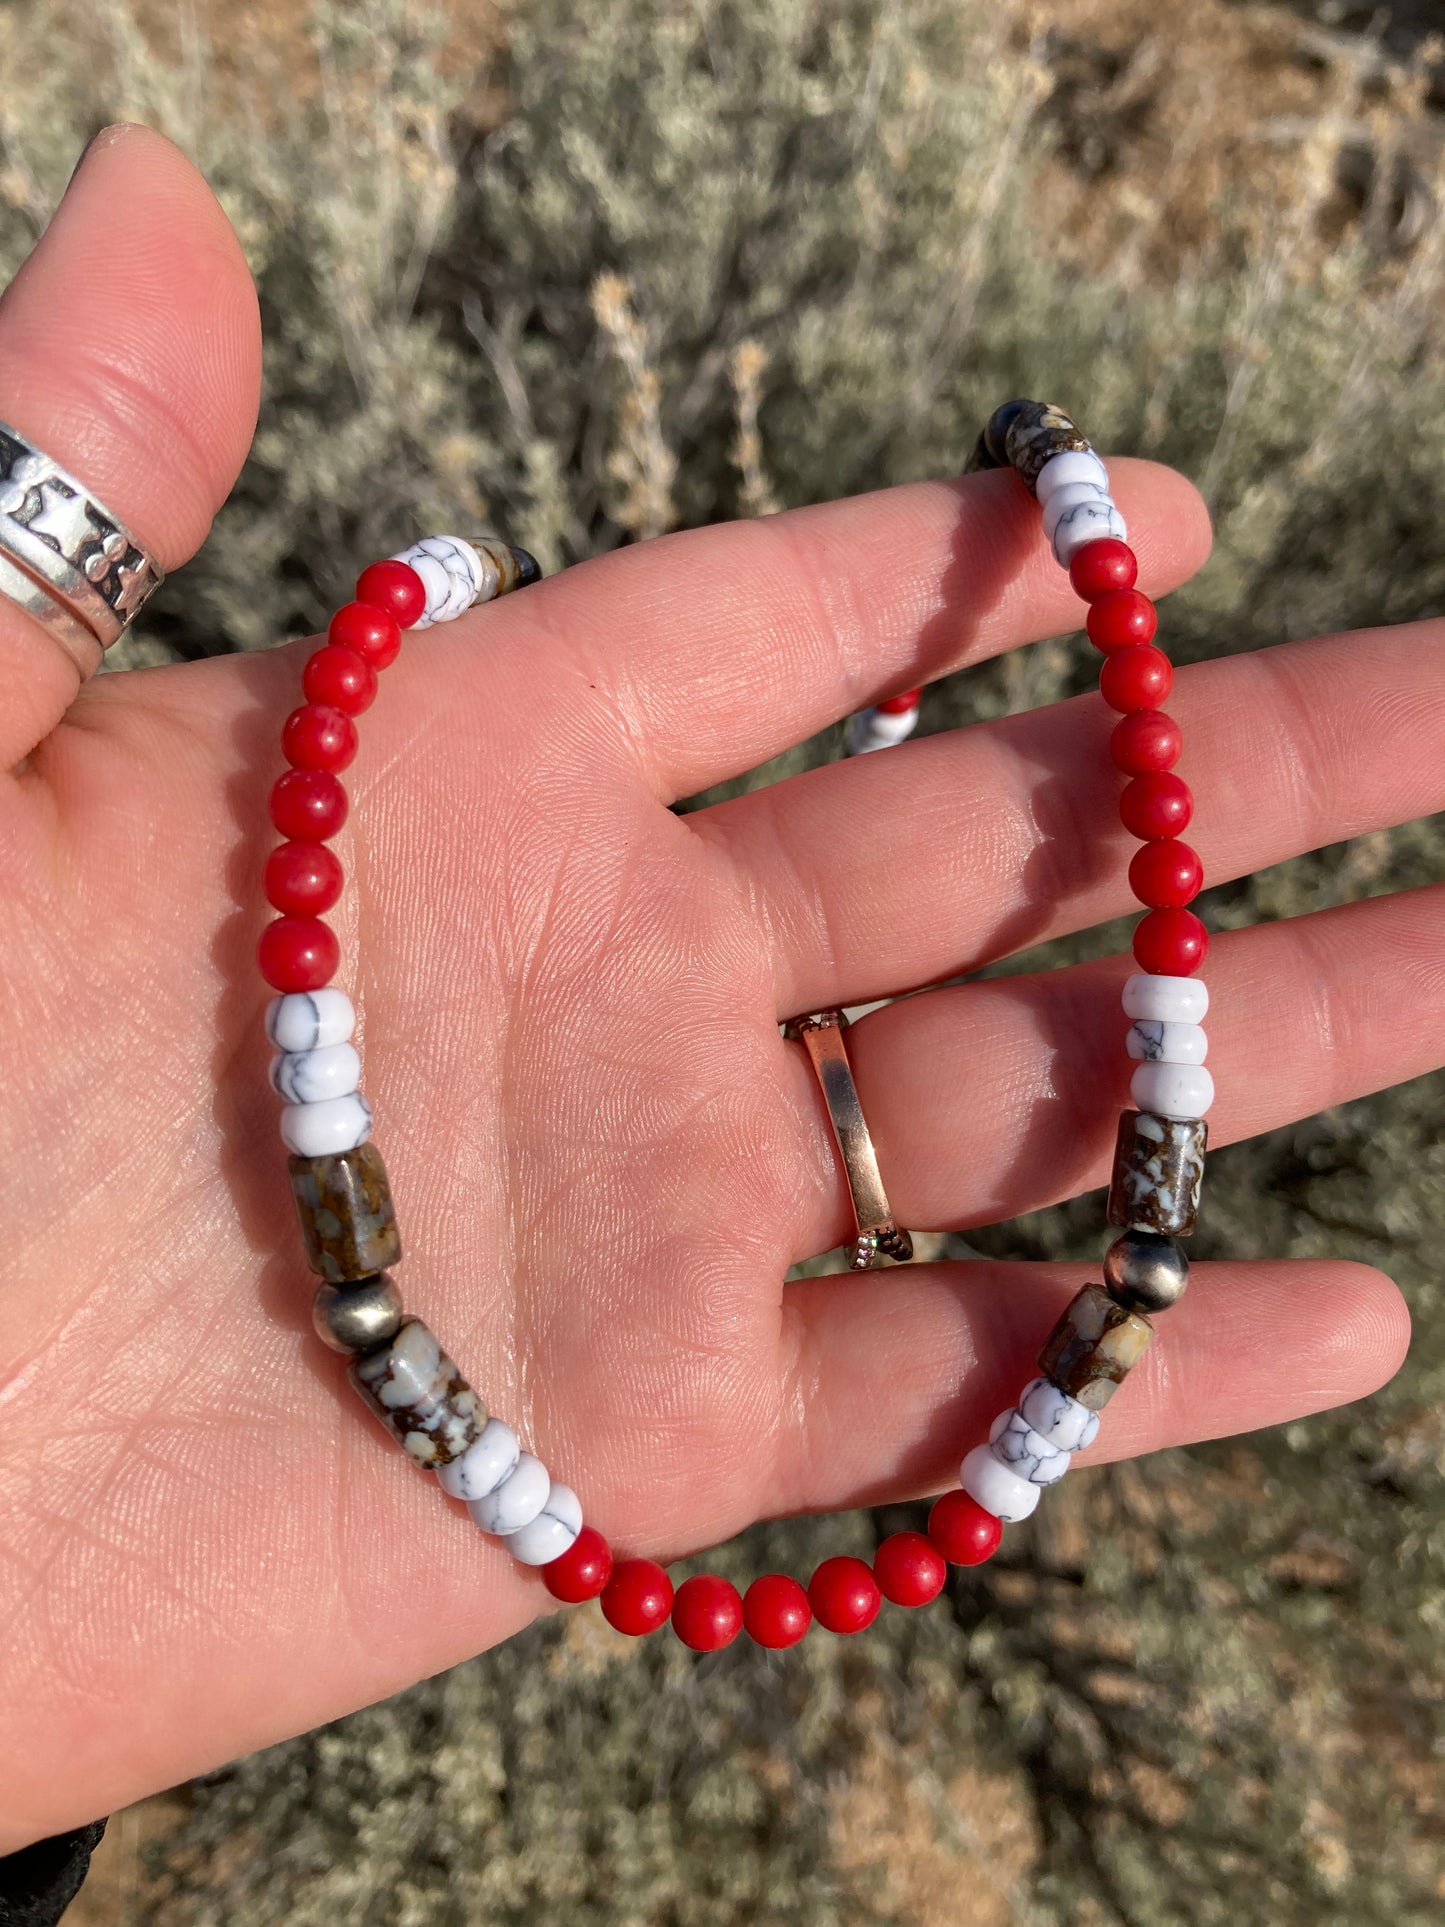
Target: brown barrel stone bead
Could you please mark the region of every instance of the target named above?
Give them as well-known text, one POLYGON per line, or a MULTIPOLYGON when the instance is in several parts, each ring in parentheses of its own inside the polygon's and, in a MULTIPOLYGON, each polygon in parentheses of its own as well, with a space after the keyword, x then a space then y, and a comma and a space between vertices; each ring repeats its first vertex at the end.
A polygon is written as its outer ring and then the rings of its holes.
POLYGON ((1207 1142, 1207 1124, 1203 1119, 1180 1121, 1145 1112, 1125 1111, 1120 1118, 1108 1205, 1108 1221, 1121 1228, 1148 1231, 1171 1237, 1187 1237, 1195 1230, 1207 1142))
POLYGON ((359 1395, 421 1468, 438 1468, 461 1456, 480 1435, 488 1416, 483 1404, 421 1319, 408 1315, 389 1342, 350 1363, 347 1373, 359 1395))
POLYGON ((1128 1311, 1113 1301, 1103 1285, 1086 1285, 1068 1305, 1037 1358, 1040 1371, 1057 1387, 1090 1410, 1101 1410, 1150 1344, 1154 1328, 1143 1314, 1128 1311))
POLYGON ((370 1140, 349 1151, 316 1157, 290 1156, 288 1170, 310 1269, 332 1284, 358 1282, 397 1264, 401 1257, 401 1244, 386 1171, 377 1147, 370 1140))

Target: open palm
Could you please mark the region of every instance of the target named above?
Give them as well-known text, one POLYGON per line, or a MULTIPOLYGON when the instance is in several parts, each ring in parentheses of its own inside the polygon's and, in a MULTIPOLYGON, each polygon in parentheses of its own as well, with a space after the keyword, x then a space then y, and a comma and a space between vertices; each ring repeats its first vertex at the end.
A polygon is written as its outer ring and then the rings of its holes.
MULTIPOLYGON (((474 1383, 624 1550, 676 1556, 763 1517, 936 1491, 1021 1380, 1081 1267, 940 1264, 784 1285, 786 1267, 847 1235, 846 1191, 804 1053, 778 1035, 780 1017, 920 986, 1129 908, 1103 705, 1093 696, 828 768, 683 819, 667 803, 747 768, 870 699, 1077 623, 1079 611, 1013 478, 995 473, 664 539, 600 560, 407 642, 364 726, 340 852, 351 882, 333 917, 408 1254, 398 1282, 474 1383)), ((302 649, 101 678, 84 687, 39 629, 0 603, 1 915, 10 1251, 0 1367, 1 1853, 386 1694, 510 1634, 552 1602, 385 1440, 314 1335, 259 1021, 266 994, 253 967, 279 723, 296 700, 302 649)), ((227 224, 191 167, 159 137, 129 128, 93 148, 48 236, 0 305, 0 412, 78 473, 174 568, 194 550, 246 452, 259 382, 254 295, 227 224), (117 205, 130 208, 127 247, 101 287, 92 271, 117 205)), ((994 1221, 1102 1183, 1126 1086, 1115 961, 909 997, 851 1032, 856 1072, 900 1220, 919 1229, 994 1221)), ((1441 805, 1445 700, 1438 624, 1305 643, 1183 671, 1175 688, 1207 875, 1217 881, 1441 805)), ((1433 1066, 1445 997, 1445 904, 1432 889, 1221 938, 1210 961, 1216 1143, 1260 1131, 1433 1066)), ((1399 1364, 1407 1319, 1389 1280, 1352 1264, 1203 1265, 1103 1428, 1099 1459, 1276 1422, 1368 1392, 1399 1364)), ((1207 553, 1207 516, 1187 483, 1163 468, 1120 461, 1116 481, 1150 590, 1177 585, 1207 553)))

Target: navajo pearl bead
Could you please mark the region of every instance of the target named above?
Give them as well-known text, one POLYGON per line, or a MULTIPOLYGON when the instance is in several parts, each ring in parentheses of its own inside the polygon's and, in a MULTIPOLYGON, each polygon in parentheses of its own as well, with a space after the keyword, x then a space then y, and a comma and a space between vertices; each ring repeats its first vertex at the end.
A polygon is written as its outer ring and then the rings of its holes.
POLYGON ((278 779, 270 794, 269 812, 274 828, 285 837, 298 840, 325 840, 337 834, 346 821, 348 806, 346 792, 335 776, 321 770, 291 769, 278 779))
POLYGON ((406 564, 392 558, 370 564, 362 573, 356 585, 357 601, 373 604, 389 612, 400 627, 408 627, 420 617, 426 606, 426 589, 417 573, 406 564))
POLYGON ((358 739, 355 724, 344 712, 329 705, 309 703, 295 709, 282 727, 282 751, 292 766, 337 774, 349 766, 357 753, 358 739))
POLYGON ((1153 907, 1178 907, 1188 904, 1198 895, 1203 883, 1202 863, 1192 846, 1172 839, 1145 842, 1135 854, 1128 871, 1129 886, 1141 903, 1153 907))
POLYGON ((632 1559, 616 1565, 600 1596, 601 1609, 608 1622, 618 1632, 632 1636, 640 1636, 653 1632, 667 1621, 674 1605, 674 1588, 666 1570, 655 1562, 644 1559, 632 1559))
POLYGON ((699 1574, 687 1579, 677 1590, 672 1609, 672 1622, 679 1639, 693 1650, 707 1652, 719 1650, 735 1641, 743 1626, 743 1604, 736 1588, 724 1578, 710 1574, 699 1574))
POLYGON ((744 1628, 757 1645, 776 1650, 792 1647, 804 1637, 812 1623, 812 1611, 804 1588, 793 1578, 780 1574, 766 1574, 754 1580, 743 1597, 744 1628))
POLYGON ((608 1585, 613 1572, 613 1555, 605 1537, 594 1528, 584 1525, 572 1545, 566 1552, 543 1567, 542 1578, 551 1595, 564 1603, 575 1604, 597 1597, 608 1585))
POLYGON ((917 1532, 899 1532, 885 1539, 878 1548, 873 1561, 873 1573, 882 1594, 894 1603, 906 1607, 917 1607, 929 1603, 942 1589, 947 1576, 945 1559, 925 1535, 917 1532))
POLYGON ((287 841, 271 851, 265 867, 264 886, 267 899, 278 912, 317 917, 335 904, 343 888, 344 875, 340 861, 324 844, 306 841, 287 841))
POLYGON ((281 916, 267 926, 258 944, 258 962, 265 981, 279 991, 294 992, 318 989, 328 983, 339 964, 339 943, 328 925, 313 917, 281 916))
POLYGON ((881 1590, 869 1566, 858 1558, 841 1555, 823 1561, 814 1573, 808 1587, 808 1599, 817 1621, 828 1630, 841 1634, 854 1634, 871 1625, 880 1610, 881 1590))
POLYGON ((1143 841, 1180 836, 1190 823, 1193 811, 1193 794, 1183 780, 1171 772, 1155 771, 1134 778, 1124 789, 1119 799, 1119 813, 1125 829, 1143 841))
POLYGON ((1102 653, 1108 654, 1128 647, 1145 645, 1152 642, 1158 626, 1157 611, 1151 600, 1135 589, 1122 589, 1105 595, 1091 605, 1086 622, 1086 631, 1092 644, 1102 653))
POLYGON ((1101 670, 1099 682, 1100 691, 1109 706, 1122 713, 1159 707, 1168 697, 1173 683, 1173 672, 1168 658, 1152 644, 1121 649, 1107 655, 1101 670))
POLYGON ((376 667, 353 649, 328 643, 309 658, 303 671, 303 690, 310 702, 334 707, 353 717, 365 711, 374 700, 378 685, 376 667))
POLYGON ((1070 580, 1076 594, 1086 601, 1093 602, 1116 590, 1133 588, 1138 574, 1137 558, 1127 544, 1111 536, 1088 542, 1076 552, 1069 565, 1070 580))
POLYGON ((928 1522, 928 1538, 950 1563, 962 1566, 973 1566, 986 1562, 997 1550, 1002 1538, 1002 1522, 997 1516, 988 1512, 967 1492, 957 1489, 942 1494, 931 1509, 928 1522))
POLYGON ((1109 1247, 1104 1260, 1104 1284, 1111 1297, 1124 1308, 1146 1314, 1171 1308, 1183 1294, 1188 1282, 1188 1260, 1173 1237, 1138 1230, 1126 1232, 1109 1247))
POLYGON ((1182 733, 1174 720, 1157 709, 1142 709, 1124 715, 1113 731, 1110 740, 1110 753, 1115 766, 1127 775, 1137 775, 1156 770, 1168 770, 1176 763, 1182 750, 1182 733))
POLYGON ((1198 969, 1205 959, 1208 949, 1208 932, 1197 916, 1182 907, 1151 910, 1136 926, 1133 939, 1134 956, 1144 972, 1167 976, 1184 977, 1198 969))
POLYGON ((359 656, 377 672, 389 667, 399 653, 401 640, 398 618, 392 611, 369 600, 362 599, 342 606, 332 617, 327 630, 329 644, 346 649, 359 656))

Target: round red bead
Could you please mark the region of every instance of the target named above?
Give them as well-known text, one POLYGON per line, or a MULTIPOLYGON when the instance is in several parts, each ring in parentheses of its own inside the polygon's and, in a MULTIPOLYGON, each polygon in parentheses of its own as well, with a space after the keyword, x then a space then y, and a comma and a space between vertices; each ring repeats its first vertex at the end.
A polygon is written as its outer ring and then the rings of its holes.
POLYGON ((315 918, 282 916, 266 927, 258 946, 258 960, 263 977, 275 989, 282 992, 309 991, 325 986, 335 973, 339 960, 339 945, 336 936, 326 924, 315 918))
POLYGON ((279 912, 316 917, 334 905, 343 889, 344 875, 340 861, 325 844, 309 841, 287 841, 270 852, 265 868, 264 886, 267 899, 279 912))
POLYGON ((1102 537, 1084 544, 1075 554, 1069 568, 1070 580, 1076 594, 1086 601, 1093 602, 1117 590, 1132 589, 1137 579, 1138 569, 1137 559, 1127 544, 1114 538, 1102 537))
POLYGON ((916 689, 880 701, 876 706, 879 713, 886 714, 905 714, 918 706, 921 692, 916 689))
POLYGON ((942 1590, 947 1574, 945 1560, 926 1535, 915 1532, 900 1532, 885 1539, 876 1552, 873 1563, 874 1576, 883 1595, 897 1605, 915 1607, 929 1603, 942 1590))
POLYGON ((635 1636, 650 1634, 666 1622, 674 1604, 674 1588, 665 1569, 651 1560, 633 1559, 614 1566, 611 1577, 600 1595, 601 1609, 608 1622, 619 1632, 635 1636))
POLYGON ((364 712, 374 700, 377 689, 377 673, 372 664, 353 649, 329 643, 313 653, 303 670, 303 688, 309 702, 331 706, 352 717, 364 712))
POLYGON ((1185 843, 1171 839, 1144 842, 1131 862, 1128 874, 1130 886, 1142 904, 1154 907, 1183 907, 1198 895, 1203 883, 1202 863, 1194 849, 1185 843))
POLYGON ((606 1539, 594 1528, 584 1525, 569 1550, 542 1568, 543 1581, 552 1596, 566 1603, 579 1603, 596 1597, 604 1591, 614 1574, 613 1555, 606 1539))
POLYGON ((408 565, 392 558, 372 563, 361 573, 356 586, 357 601, 373 604, 389 612, 400 627, 410 627, 424 613, 426 602, 426 591, 420 576, 408 565))
POLYGON ((842 1555, 825 1560, 814 1572, 808 1588, 808 1598, 814 1614, 821 1625, 836 1633, 853 1634, 872 1624, 880 1609, 881 1593, 870 1567, 861 1559, 842 1555))
POLYGON ((1208 950, 1208 931, 1196 915, 1184 908, 1161 908, 1152 910, 1141 919, 1134 932, 1133 951, 1141 970, 1150 974, 1189 976, 1202 965, 1208 950))
POLYGON ((1193 814, 1193 794, 1183 780, 1172 772, 1156 771, 1138 775, 1123 790, 1119 803, 1120 818, 1126 829, 1142 841, 1179 836, 1187 826, 1193 814))
POLYGON ((1173 684, 1173 672, 1168 658, 1152 644, 1121 649, 1107 656, 1101 668, 1099 683, 1101 693, 1109 706, 1121 712, 1158 708, 1167 699, 1173 684))
POLYGON ((311 841, 325 839, 335 835, 345 823, 349 806, 346 792, 336 777, 326 772, 307 769, 292 769, 278 779, 270 794, 269 811, 272 823, 279 833, 290 839, 311 841))
POLYGON ((985 1511, 965 1490, 955 1489, 942 1495, 931 1508, 928 1524, 928 1537, 949 1562, 962 1566, 977 1566, 992 1557, 1001 1542, 1003 1528, 1000 1519, 985 1511))
POLYGON ((1123 716, 1112 732, 1109 750, 1116 767, 1126 774, 1135 775, 1172 768, 1182 751, 1182 733, 1174 719, 1156 709, 1141 709, 1123 716))
POLYGON ((359 600, 342 606, 333 616, 328 626, 329 644, 347 649, 360 656, 377 671, 388 668, 400 651, 401 637, 397 619, 389 609, 367 600, 359 600))
POLYGON ((767 1574, 754 1580, 743 1597, 742 1607, 745 1630, 756 1643, 769 1649, 786 1649, 798 1643, 806 1634, 813 1619, 806 1591, 794 1578, 780 1574, 767 1574))
POLYGON ((727 1579, 711 1574, 699 1574, 687 1579, 677 1591, 672 1610, 672 1623, 679 1639, 693 1650, 707 1652, 719 1650, 735 1641, 743 1625, 743 1605, 736 1588, 727 1579))
POLYGON ((1135 589, 1119 589, 1106 594, 1091 605, 1086 622, 1086 632, 1096 648, 1107 654, 1124 648, 1149 644, 1155 636, 1158 624, 1157 611, 1151 600, 1135 589))
POLYGON ((355 757, 358 745, 357 731, 350 717, 332 706, 309 703, 294 710, 283 725, 282 751, 293 767, 320 770, 335 774, 345 769, 355 757))

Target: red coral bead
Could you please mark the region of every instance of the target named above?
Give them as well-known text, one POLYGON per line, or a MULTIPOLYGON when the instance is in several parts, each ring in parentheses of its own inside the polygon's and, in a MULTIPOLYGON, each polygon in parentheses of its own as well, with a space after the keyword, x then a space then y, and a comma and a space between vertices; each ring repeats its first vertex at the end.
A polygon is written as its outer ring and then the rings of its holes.
POLYGON ((282 992, 308 991, 323 987, 330 981, 339 963, 339 945, 336 936, 326 924, 315 918, 282 916, 266 927, 258 946, 258 960, 263 978, 275 989, 282 992))
POLYGON ((819 1623, 834 1633, 851 1634, 869 1627, 877 1616, 881 1603, 880 1589, 869 1566, 859 1558, 843 1555, 824 1560, 815 1571, 808 1587, 808 1600, 819 1623))
POLYGON ((674 1588, 665 1569, 651 1560, 634 1559, 617 1564, 600 1596, 602 1613, 615 1630, 628 1635, 639 1636, 653 1632, 666 1622, 674 1605, 674 1588))
POLYGON ((744 1626, 750 1637, 761 1646, 772 1649, 784 1649, 793 1646, 805 1636, 812 1622, 812 1613, 806 1592, 794 1578, 780 1574, 768 1574, 755 1579, 748 1588, 742 1603, 744 1626))
POLYGON ((736 1588, 727 1579, 711 1574, 699 1574, 687 1579, 677 1591, 672 1610, 673 1627, 680 1640, 693 1650, 707 1652, 719 1650, 735 1640, 743 1627, 743 1604, 736 1588))
POLYGON ((1105 595, 1091 605, 1086 622, 1086 631, 1093 645, 1105 654, 1129 647, 1149 644, 1156 634, 1158 625, 1157 610, 1151 600, 1135 589, 1119 589, 1105 595))
POLYGON ((1158 710, 1142 709, 1123 716, 1112 732, 1109 751, 1117 768, 1130 776, 1172 768, 1182 751, 1182 734, 1175 720, 1158 710))
POLYGON ((291 839, 312 841, 326 839, 336 834, 346 822, 348 801, 345 790, 335 776, 325 772, 306 769, 292 769, 278 779, 270 794, 269 811, 272 823, 279 833, 291 839))
POLYGON ((287 841, 270 852, 265 868, 264 886, 267 899, 277 911, 316 917, 334 905, 343 889, 344 875, 340 861, 324 844, 311 841, 287 841))
POLYGON ((1076 594, 1086 601, 1093 602, 1115 591, 1132 589, 1138 576, 1137 558, 1127 544, 1114 538, 1102 537, 1084 544, 1075 554, 1069 568, 1070 580, 1076 594))
POLYGON ((408 565, 392 558, 372 563, 361 573, 356 586, 357 601, 373 604, 389 612, 400 627, 410 627, 425 612, 426 592, 420 576, 408 565))
POLYGON ((882 1594, 895 1604, 907 1607, 916 1607, 929 1603, 942 1590, 947 1574, 945 1560, 926 1535, 915 1532, 899 1532, 885 1539, 876 1551, 872 1570, 882 1594))
POLYGON ((328 626, 328 640, 330 644, 351 650, 378 671, 388 668, 399 652, 401 643, 400 626, 391 611, 370 601, 359 600, 342 606, 333 616, 328 626))
POLYGON ((1162 908, 1151 910, 1136 926, 1133 941, 1134 955, 1142 971, 1154 974, 1188 976, 1202 965, 1208 950, 1208 932, 1198 917, 1184 908, 1162 908))
POLYGON ((541 1568, 543 1581, 552 1596, 565 1603, 579 1603, 597 1597, 608 1586, 614 1571, 613 1554, 604 1536, 594 1528, 584 1525, 569 1550, 541 1568))
POLYGON ((350 717, 332 706, 309 703, 295 709, 287 718, 282 731, 282 751, 293 767, 319 770, 336 774, 347 768, 354 758, 358 747, 357 731, 350 717))
POLYGON ((1131 862, 1128 874, 1130 887, 1141 903, 1154 907, 1183 907, 1198 895, 1203 883, 1202 863, 1194 849, 1185 843, 1171 839, 1144 842, 1131 862))
POLYGON ((881 701, 875 706, 880 714, 902 714, 907 713, 919 705, 921 691, 912 690, 881 701))
POLYGON ((1173 682, 1173 672, 1168 658, 1151 644, 1118 650, 1107 656, 1101 668, 1099 683, 1100 691, 1108 705, 1121 713, 1160 707, 1169 695, 1173 682))
POLYGON ((335 707, 351 717, 364 712, 374 700, 378 685, 376 670, 368 660, 351 648, 328 643, 313 653, 303 670, 303 689, 310 702, 335 707))
POLYGON ((942 1495, 931 1508, 928 1524, 928 1537, 950 1563, 962 1566, 977 1566, 992 1557, 1001 1542, 1003 1528, 1000 1520, 987 1512, 964 1490, 954 1489, 942 1495))
POLYGON ((1193 814, 1193 793, 1181 778, 1171 772, 1157 771, 1136 776, 1123 790, 1119 802, 1120 818, 1126 829, 1141 841, 1179 836, 1187 826, 1193 814))

